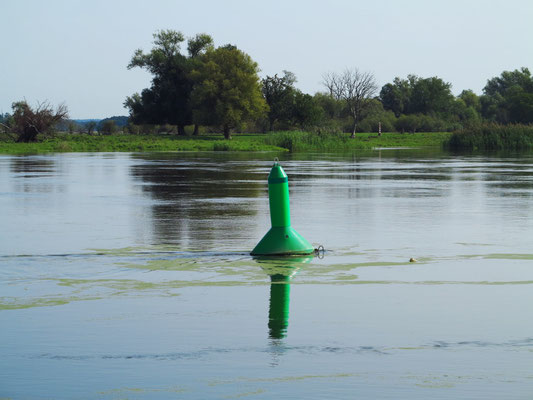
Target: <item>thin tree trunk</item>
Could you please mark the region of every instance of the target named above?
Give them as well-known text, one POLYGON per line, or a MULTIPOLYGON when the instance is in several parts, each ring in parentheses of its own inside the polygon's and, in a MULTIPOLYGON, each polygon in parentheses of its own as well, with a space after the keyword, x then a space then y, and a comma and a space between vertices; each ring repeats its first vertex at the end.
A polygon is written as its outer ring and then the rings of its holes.
POLYGON ((351 138, 355 138, 356 132, 357 123, 356 120, 354 120, 352 133, 351 138))
POLYGON ((225 125, 223 128, 223 131, 225 139, 230 140, 231 138, 231 132, 229 126, 225 125))
POLYGON ((199 134, 199 126, 200 125, 196 124, 194 126, 193 136, 198 136, 199 134))
POLYGON ((185 126, 183 124, 179 124, 181 125, 178 125, 178 135, 183 136, 185 136, 186 135, 185 130, 185 126))

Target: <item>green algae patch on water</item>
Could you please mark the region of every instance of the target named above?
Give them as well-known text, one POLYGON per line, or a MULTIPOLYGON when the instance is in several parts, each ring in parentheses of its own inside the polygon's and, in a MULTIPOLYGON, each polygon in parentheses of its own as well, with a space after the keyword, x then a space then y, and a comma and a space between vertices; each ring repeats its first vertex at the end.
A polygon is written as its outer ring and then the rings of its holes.
POLYGON ((39 307, 43 307, 58 306, 65 305, 73 301, 88 300, 93 300, 100 299, 97 297, 86 298, 72 297, 66 297, 64 298, 61 297, 57 298, 51 298, 23 299, 19 298, 11 299, 0 298, 0 311, 7 310, 16 310, 34 308, 39 307))
POLYGON ((236 399, 241 398, 258 395, 265 393, 267 391, 264 389, 258 389, 258 390, 247 392, 240 393, 233 395, 228 395, 222 398, 227 399, 236 399))
POLYGON ((321 374, 313 375, 303 375, 283 376, 267 378, 262 378, 242 377, 231 380, 217 380, 209 382, 209 386, 229 385, 241 383, 245 382, 248 383, 268 383, 291 382, 295 382, 307 380, 316 380, 337 378, 341 378, 360 377, 364 374, 354 373, 350 373, 345 373, 328 374, 320 375, 321 374))
POLYGON ((141 388, 131 387, 111 389, 98 392, 97 394, 101 396, 112 396, 114 399, 117 396, 121 396, 142 395, 146 395, 152 393, 183 393, 188 390, 182 387, 176 386, 177 387, 149 388, 141 388))
POLYGON ((483 256, 483 258, 487 259, 506 260, 533 260, 533 254, 501 254, 495 253, 497 254, 488 254, 483 256))
POLYGON ((240 275, 245 270, 251 269, 253 263, 250 259, 244 260, 229 260, 227 261, 219 259, 209 260, 208 258, 204 259, 176 257, 177 258, 150 260, 143 263, 136 263, 120 262, 115 265, 125 268, 166 271, 195 271, 193 272, 208 271, 222 273, 225 275, 240 275))

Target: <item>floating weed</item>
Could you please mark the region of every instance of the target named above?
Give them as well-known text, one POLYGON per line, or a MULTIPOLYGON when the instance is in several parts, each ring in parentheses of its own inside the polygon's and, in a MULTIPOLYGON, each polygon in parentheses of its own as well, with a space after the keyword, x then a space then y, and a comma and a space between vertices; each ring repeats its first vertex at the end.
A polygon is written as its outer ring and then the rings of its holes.
POLYGON ((103 391, 98 392, 98 395, 103 396, 111 396, 133 394, 140 394, 159 393, 163 392, 170 393, 182 393, 187 391, 185 388, 177 386, 173 387, 161 388, 121 388, 111 389, 103 391))
POLYGON ((58 306, 67 304, 72 301, 87 300, 95 300, 100 298, 98 297, 88 297, 84 298, 74 297, 58 297, 56 298, 42 298, 32 299, 10 298, 0 298, 0 310, 13 310, 26 309, 38 307, 58 306))
POLYGON ((266 392, 266 390, 262 389, 258 389, 258 390, 250 392, 241 393, 234 395, 229 395, 224 397, 224 399, 233 399, 247 397, 262 394, 266 392))
POLYGON ((488 254, 483 256, 483 258, 488 259, 512 260, 533 260, 533 254, 488 254))

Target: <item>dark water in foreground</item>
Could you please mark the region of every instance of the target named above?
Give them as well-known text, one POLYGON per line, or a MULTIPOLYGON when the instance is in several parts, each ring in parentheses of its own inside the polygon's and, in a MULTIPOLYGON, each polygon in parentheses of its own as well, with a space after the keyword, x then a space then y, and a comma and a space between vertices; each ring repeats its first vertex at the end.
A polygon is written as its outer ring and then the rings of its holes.
POLYGON ((266 179, 274 156, 267 154, 69 154, 38 156, 0 156, 0 399, 267 399, 322 398, 415 399, 529 399, 533 394, 533 322, 529 313, 533 304, 533 157, 459 157, 390 150, 356 156, 308 155, 281 161, 289 176, 293 226, 314 245, 325 245, 325 256, 286 260, 254 259, 247 254, 269 228, 266 179))

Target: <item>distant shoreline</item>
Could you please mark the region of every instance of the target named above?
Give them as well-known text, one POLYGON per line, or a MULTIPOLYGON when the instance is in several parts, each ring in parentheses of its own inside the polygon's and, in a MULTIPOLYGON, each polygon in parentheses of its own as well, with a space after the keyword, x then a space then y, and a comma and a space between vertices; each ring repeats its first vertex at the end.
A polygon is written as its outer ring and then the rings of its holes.
POLYGON ((73 134, 59 133, 50 138, 38 142, 28 143, 15 143, 13 139, 5 137, 0 142, 0 154, 30 154, 80 152, 148 152, 201 151, 241 151, 248 152, 252 151, 295 152, 348 152, 358 150, 371 150, 375 148, 410 148, 417 147, 442 148, 447 140, 451 137, 451 133, 442 132, 420 133, 384 133, 380 136, 375 133, 358 133, 355 139, 351 139, 349 134, 321 134, 306 132, 289 131, 263 134, 233 134, 233 140, 224 140, 222 135, 179 136, 175 135, 134 135, 124 134, 91 136, 86 134, 73 134))

